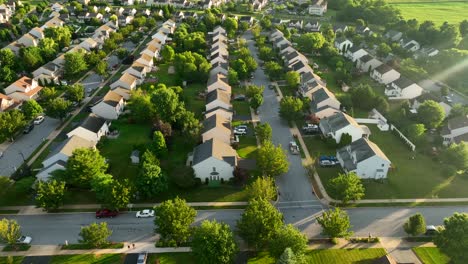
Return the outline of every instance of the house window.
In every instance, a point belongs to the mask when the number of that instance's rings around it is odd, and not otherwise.
[[[383,167],[384,167],[384,164],[380,165]]]

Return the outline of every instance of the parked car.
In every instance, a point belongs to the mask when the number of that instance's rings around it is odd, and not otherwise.
[[[137,260],[137,264],[146,264],[147,260],[147,254],[148,256],[147,252],[141,252],[143,253],[139,253]]]
[[[28,236],[21,236],[21,237],[17,239],[17,243],[22,244],[30,244],[32,240],[32,238]]]
[[[233,128],[236,129],[243,129],[247,131],[248,128],[247,125],[239,125]]]
[[[425,235],[430,236],[436,235],[439,232],[436,226],[432,225],[428,225],[427,227],[426,225],[426,230]]]
[[[234,98],[235,101],[244,101],[246,100],[246,96],[242,94],[237,94],[239,95],[235,95]]]
[[[331,161],[338,162],[338,159],[334,156],[329,156],[323,155],[319,157],[320,162],[321,161],[324,160],[329,160]]]
[[[154,217],[155,212],[153,212],[155,211],[150,209],[147,209],[139,211],[136,213],[136,217],[139,218]]]
[[[268,88],[272,90],[275,89],[275,86],[271,84],[270,85],[269,83]]]
[[[246,129],[240,128],[235,128],[234,131],[234,135],[246,135],[247,133]]]
[[[310,124],[305,124],[302,128],[303,131],[310,130],[316,130],[318,129],[318,125]]]
[[[40,115],[35,118],[33,123],[35,124],[33,125],[38,125],[42,123],[44,121],[45,117],[42,115]]]
[[[112,218],[117,216],[118,215],[118,211],[114,210],[106,209],[101,209],[97,211],[96,212],[96,218]]]
[[[453,101],[450,96],[444,96],[444,97],[448,103],[452,103]]]
[[[300,153],[299,147],[295,141],[291,141],[289,144],[289,148],[291,152],[291,153],[296,155]]]
[[[27,134],[31,132],[34,128],[34,123],[31,123],[27,124],[23,131],[24,134]]]
[[[338,164],[337,163],[337,162],[330,160],[319,160],[319,165],[322,167],[332,167]]]

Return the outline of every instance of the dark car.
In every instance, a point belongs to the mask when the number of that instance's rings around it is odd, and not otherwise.
[[[115,210],[103,209],[99,209],[101,210],[96,211],[96,218],[112,218],[118,215],[118,212]]]
[[[34,129],[34,125],[33,123],[29,123],[28,126],[27,124],[23,131],[24,134],[28,134],[29,133]]]

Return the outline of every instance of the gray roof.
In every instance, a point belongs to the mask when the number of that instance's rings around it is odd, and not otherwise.
[[[227,162],[232,166],[236,166],[237,162],[237,155],[235,150],[229,145],[215,138],[208,140],[201,144],[195,147],[193,154],[193,166],[211,157],[214,157],[220,160],[223,160]]]
[[[216,52],[215,54],[210,57],[210,60],[216,59],[217,57],[221,57],[225,59],[227,59],[227,56],[223,55],[220,55],[219,52]]]
[[[94,143],[81,137],[75,135],[69,138],[68,138],[59,144],[57,146],[46,158],[45,160],[46,160],[56,154],[61,153],[65,154],[67,156],[71,156],[74,150],[78,148],[90,148],[94,146]]]
[[[329,94],[325,89],[327,88],[320,88],[312,94],[312,100],[316,102],[317,103],[321,102],[330,98]]]
[[[291,52],[285,55],[285,59],[288,61],[297,57],[301,55],[300,54],[298,51],[294,51],[292,52]]]
[[[350,51],[348,52],[354,53],[363,48],[359,47],[361,46],[356,45],[354,46],[353,46],[347,50]]]
[[[366,63],[372,60],[373,59],[375,58],[369,54],[367,54],[359,58],[360,61],[364,63]]]
[[[228,109],[227,109],[223,107],[217,106],[219,107],[216,107],[210,110],[205,112],[205,114],[206,114],[219,110],[225,111],[231,113],[232,113],[232,110]]]
[[[229,65],[230,64],[221,62],[217,62],[213,64],[212,67],[213,68],[215,68],[219,66],[224,69],[228,70]]]
[[[400,88],[402,88],[402,89],[407,87],[413,84],[414,84],[414,82],[407,78],[403,76],[399,76],[401,77],[393,82],[393,83]]]
[[[227,84],[228,84],[228,80],[227,77],[222,74],[214,74],[210,76],[207,82],[207,86],[209,86],[219,81],[221,81]]]
[[[344,113],[340,112],[333,115],[325,118],[320,121],[320,126],[322,130],[323,134],[327,134],[335,132],[349,125],[353,125],[358,126],[357,122],[351,117]]]
[[[448,126],[451,130],[466,127],[468,127],[468,116],[458,116],[460,117],[455,117],[448,120]]]
[[[215,89],[207,94],[206,99],[206,103],[208,104],[216,100],[219,100],[227,104],[230,104],[230,95],[227,93],[219,89]]]
[[[301,69],[306,66],[301,60],[296,61],[293,65],[291,65],[292,70],[297,71]]]
[[[107,121],[106,120],[106,119],[100,117],[94,114],[90,114],[84,121],[80,126],[86,129],[95,133],[97,133]]]
[[[343,161],[345,169],[349,171],[355,170],[358,163],[376,155],[385,160],[390,161],[377,145],[365,138],[361,138],[342,148],[337,151],[339,155]]]
[[[382,74],[384,74],[394,69],[389,66],[385,64],[381,64],[381,65],[374,69],[378,72]]]
[[[337,38],[336,37],[335,42],[340,43],[342,43],[346,41],[347,40],[349,40],[347,38],[342,36],[342,37]]]
[[[313,79],[315,79],[315,78],[312,72],[307,71],[307,72],[301,74],[301,82],[304,83],[305,83]]]
[[[203,121],[203,133],[204,133],[220,125],[221,125],[228,129],[231,129],[230,123],[223,116],[216,114],[215,114],[207,118]]]
[[[391,38],[400,33],[401,33],[401,32],[394,30],[389,30],[386,34],[385,32],[385,36],[389,37],[390,38]]]

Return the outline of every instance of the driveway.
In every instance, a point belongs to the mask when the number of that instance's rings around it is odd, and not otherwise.
[[[102,82],[103,78],[100,75],[93,73],[89,75],[84,79],[81,82],[85,89],[86,97],[90,95],[93,91],[99,87]]]
[[[122,42],[122,47],[126,49],[130,52],[132,52],[137,45],[138,44],[136,44],[131,41],[127,41],[123,43]]]
[[[427,91],[435,92],[439,92],[441,90],[441,86],[435,82],[429,79],[424,79],[417,84]],[[450,103],[451,105],[459,103],[463,105],[464,105],[468,104],[468,100],[467,99],[456,92],[451,91],[449,95],[448,95],[452,102]]]
[[[108,57],[107,61],[108,65],[108,69],[111,70],[112,70],[115,65],[119,64],[119,60],[117,56],[116,55],[112,55]]]
[[[59,120],[46,117],[43,123],[35,126],[33,130],[28,134],[22,134],[12,143],[6,142],[0,145],[0,151],[3,151],[3,156],[0,160],[0,175],[7,176],[11,176],[22,163],[26,159],[30,156],[43,141],[43,139],[47,138],[51,132],[55,130],[58,126],[60,122]]]

